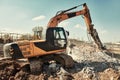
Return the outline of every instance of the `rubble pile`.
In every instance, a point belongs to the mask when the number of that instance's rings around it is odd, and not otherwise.
[[[118,71],[111,69],[113,68],[109,68],[105,70],[103,71],[105,72],[100,72],[99,75],[100,79],[103,80],[120,80],[120,73]]]
[[[72,48],[73,49],[68,48],[68,55],[72,56],[74,60],[75,62],[76,60],[75,67],[76,65],[75,69],[77,70],[77,73],[74,74],[75,77],[76,75],[75,80],[80,80],[78,79],[83,80],[119,80],[120,78],[120,60],[114,57],[114,55],[110,56],[107,54],[105,53],[107,52],[102,52],[98,50],[97,49],[95,46],[95,45],[83,42],[80,42],[72,41],[72,44],[77,45]],[[111,72],[106,72],[106,71],[110,71]],[[118,77],[113,76],[115,75]],[[110,76],[113,78],[108,77]],[[105,75],[107,75],[109,76],[105,76]],[[103,78],[103,74],[104,76]],[[109,74],[110,73],[112,74]]]
[[[103,65],[100,67],[108,66],[106,65],[111,65],[111,67],[114,66],[120,66],[120,59],[115,58],[113,54],[113,56],[108,56],[110,55],[106,54],[105,50],[104,52],[102,52],[98,50],[97,49],[95,46],[95,45],[85,43],[81,43],[81,45],[79,42],[79,46],[77,42],[77,45],[78,46],[73,47],[72,50],[68,47],[68,52],[67,50],[68,55],[72,56],[72,57],[75,61],[79,63],[83,63],[87,65],[92,65],[93,63],[93,66],[97,65],[101,66],[99,65]]]
[[[30,69],[29,64],[27,60],[25,61],[14,61],[10,59],[0,60],[0,80],[120,80],[120,60],[108,55],[104,52],[101,52],[95,47],[96,46],[89,43],[82,42],[76,41],[72,40],[74,41],[71,41],[72,47],[68,47],[68,52],[67,50],[68,55],[72,56],[75,62],[75,66],[74,67],[69,69],[61,67],[62,66],[56,67],[60,69],[53,74],[50,74],[46,71],[50,71],[49,70],[48,64],[44,64],[44,66],[42,72],[38,74],[34,74],[30,72]],[[0,55],[2,53],[1,51]],[[2,57],[1,55],[0,58]]]
[[[74,78],[74,80],[120,80],[120,72],[117,71],[117,70],[110,68],[103,70],[105,71],[100,72],[96,72],[89,67],[85,67],[87,68],[83,68],[83,70],[77,73],[73,74]]]

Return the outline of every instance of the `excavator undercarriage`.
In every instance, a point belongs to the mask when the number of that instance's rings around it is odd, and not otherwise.
[[[53,61],[57,64],[60,64],[62,66],[60,67],[71,68],[74,66],[74,62],[71,56],[68,55],[63,53],[64,54],[52,54],[39,57],[31,58],[28,59],[30,64],[30,68],[31,72],[36,74],[41,72],[43,68],[42,68],[45,63],[47,63],[49,65],[50,62]]]

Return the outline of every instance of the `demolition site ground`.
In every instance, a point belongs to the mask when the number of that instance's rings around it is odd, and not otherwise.
[[[60,67],[59,64],[56,64],[58,69],[56,72],[50,73],[49,72],[50,68],[49,70],[48,64],[44,64],[43,67],[43,69],[41,73],[35,74],[31,73],[30,70],[29,63],[27,59],[16,60],[8,59],[3,59],[3,54],[2,47],[3,49],[3,44],[0,44],[0,80],[120,80],[120,60],[118,57],[119,55],[120,57],[119,53],[117,53],[117,58],[115,54],[108,52],[102,52],[96,49],[95,45],[88,43],[76,40],[75,41],[74,39],[69,42],[73,45],[75,46],[70,47],[69,46],[67,50],[68,54],[69,55],[73,57],[75,66],[73,68],[67,69],[69,68]]]

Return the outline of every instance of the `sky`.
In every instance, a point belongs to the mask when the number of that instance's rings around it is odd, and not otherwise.
[[[7,32],[26,33],[32,33],[32,29],[37,26],[42,26],[44,29],[45,30],[48,23],[51,17],[55,16],[56,12],[61,10],[65,10],[78,5],[80,4],[87,3],[88,7],[90,10],[91,17],[92,19],[92,23],[94,24],[94,28],[97,29],[99,36],[103,43],[104,42],[120,42],[120,35],[119,37],[120,31],[120,4],[119,6],[120,0],[0,0],[0,32]],[[89,41],[88,40],[87,32],[86,30],[86,26],[83,18],[81,17],[83,16],[78,16],[64,21],[59,24],[58,26],[63,27],[70,32],[70,36],[68,37],[72,38]],[[75,10],[74,11],[82,10],[82,6],[80,7],[79,7]],[[45,34],[44,32],[43,34]]]

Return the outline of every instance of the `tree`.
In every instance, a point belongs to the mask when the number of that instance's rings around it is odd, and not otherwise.
[[[34,33],[33,38],[36,39],[41,39],[42,35],[43,27],[37,26],[38,27],[34,27],[32,30]]]

